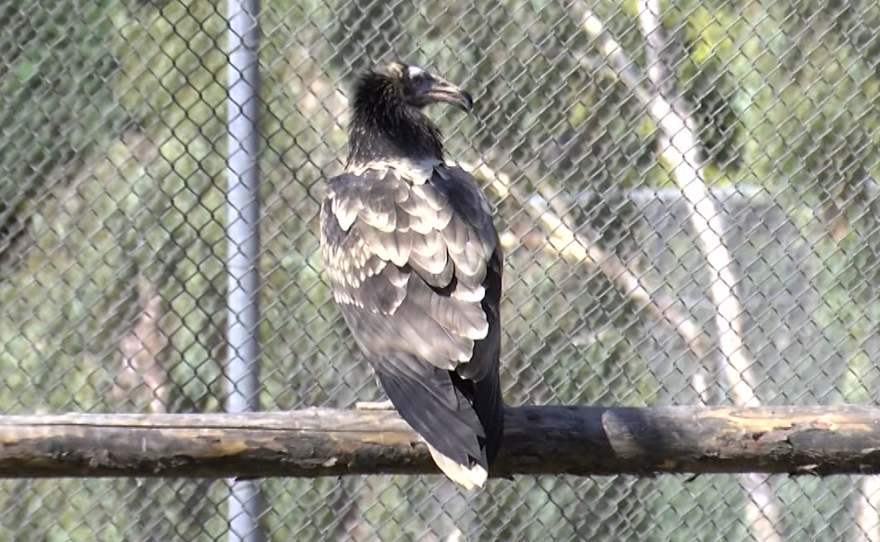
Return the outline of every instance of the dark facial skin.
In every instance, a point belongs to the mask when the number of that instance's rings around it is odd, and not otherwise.
[[[440,77],[415,67],[405,67],[401,66],[398,73],[404,96],[408,103],[418,108],[422,108],[433,103],[446,103],[454,105],[467,112],[473,108],[473,99],[470,94],[459,87]]]

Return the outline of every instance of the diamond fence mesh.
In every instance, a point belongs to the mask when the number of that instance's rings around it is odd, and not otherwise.
[[[649,406],[672,404],[829,404],[874,402],[879,379],[880,191],[880,4],[867,0],[548,2],[538,1],[272,0],[260,11],[261,134],[261,409],[281,411],[309,406],[351,407],[355,401],[382,397],[339,316],[322,276],[316,221],[323,179],[339,171],[345,151],[346,96],[352,76],[392,50],[461,84],[477,97],[475,113],[467,117],[439,108],[430,112],[445,131],[451,158],[473,169],[493,202],[506,253],[502,374],[506,403]],[[0,5],[0,413],[109,412],[210,412],[223,410],[226,315],[226,4],[216,0],[8,0]],[[528,477],[490,482],[482,493],[464,494],[441,476],[263,480],[258,486],[268,504],[259,522],[268,540],[439,540],[879,541],[880,483],[873,477],[667,476],[651,479],[628,477]],[[0,480],[0,541],[226,541],[228,483],[202,480]]]

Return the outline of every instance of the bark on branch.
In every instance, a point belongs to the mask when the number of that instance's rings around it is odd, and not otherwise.
[[[285,413],[211,414],[70,414],[50,416],[0,416],[0,478],[73,477],[194,477],[213,478],[308,477],[379,474],[433,474],[438,473],[424,445],[395,412],[308,409]],[[813,475],[880,473],[880,408],[855,406],[730,408],[678,407],[627,408],[531,406],[508,409],[505,442],[493,477],[532,474],[607,475],[618,474],[653,475],[659,473],[783,473]]]

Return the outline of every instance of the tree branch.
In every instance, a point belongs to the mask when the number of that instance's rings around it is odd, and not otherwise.
[[[705,181],[702,161],[699,155],[700,144],[692,123],[688,117],[679,114],[662,90],[665,80],[662,62],[655,62],[649,75],[656,79],[651,81],[657,90],[652,93],[642,88],[640,78],[633,68],[623,49],[605,29],[603,24],[592,12],[586,2],[576,2],[573,7],[581,18],[584,31],[595,40],[601,52],[620,75],[620,79],[644,106],[661,131],[662,156],[672,169],[672,176],[691,208],[690,219],[705,258],[710,275],[709,293],[716,308],[716,322],[719,332],[719,347],[725,359],[723,371],[734,402],[739,405],[754,406],[759,404],[754,392],[758,382],[752,369],[753,363],[742,337],[743,307],[734,290],[738,280],[734,271],[732,255],[724,243],[723,234],[726,229],[723,216]],[[640,25],[651,50],[658,44],[661,30],[657,2],[643,1],[640,5]]]
[[[133,327],[120,341],[121,365],[112,394],[119,400],[131,400],[130,393],[140,390],[142,384],[149,397],[149,408],[154,413],[165,413],[167,409],[171,380],[163,364],[163,356],[168,345],[168,339],[159,327],[164,314],[163,301],[156,288],[149,280],[141,276],[137,281],[140,312]]]
[[[665,297],[654,287],[651,292],[643,285],[644,281],[615,254],[606,250],[594,240],[599,237],[586,225],[581,228],[585,233],[578,234],[565,225],[561,218],[551,210],[547,200],[538,194],[527,196],[517,189],[506,174],[495,170],[484,163],[477,164],[462,162],[460,166],[472,174],[489,182],[491,190],[501,199],[510,196],[520,203],[531,217],[542,225],[548,237],[547,251],[575,263],[595,265],[626,296],[653,318],[670,326],[700,360],[708,354],[711,341],[698,324],[674,308],[674,301]]]
[[[0,416],[0,477],[197,477],[210,478],[309,477],[378,474],[438,474],[425,446],[394,411],[360,411],[308,409],[284,413],[210,414],[70,414],[50,416]],[[676,473],[726,473],[749,472],[826,475],[880,472],[880,408],[859,406],[730,408],[674,407],[625,408],[530,406],[508,409],[503,449],[492,476],[547,474],[594,475]]]
[[[735,404],[742,406],[756,406],[760,404],[755,392],[757,380],[752,369],[753,361],[743,339],[743,307],[734,289],[740,280],[733,268],[733,257],[723,238],[726,226],[721,208],[708,189],[696,126],[690,114],[677,111],[684,106],[672,90],[674,81],[661,56],[666,46],[666,36],[660,21],[659,0],[639,0],[639,25],[644,37],[648,64],[647,74],[653,90],[647,93],[630,73],[630,63],[623,51],[585,4],[580,4],[584,30],[598,41],[604,54],[626,73],[621,78],[641,101],[660,129],[659,137],[661,156],[671,168],[671,175],[691,209],[690,219],[695,235],[705,257],[710,282],[709,295],[716,309],[715,321],[719,331],[719,348],[723,357],[723,374]],[[782,542],[782,537],[775,528],[781,524],[782,512],[773,490],[765,478],[752,474],[743,478],[742,483],[752,502],[747,509],[748,523],[754,539],[766,542]]]

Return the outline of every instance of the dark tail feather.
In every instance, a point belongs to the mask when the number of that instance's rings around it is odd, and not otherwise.
[[[400,415],[428,444],[435,461],[449,478],[469,489],[483,484],[487,476],[489,464],[497,453],[503,421],[503,410],[495,410],[500,403],[500,393],[495,393],[497,377],[487,379],[488,388],[462,380],[452,373],[436,368],[427,375],[420,375],[420,379],[377,371],[377,375],[384,390]],[[475,395],[473,407],[465,395]],[[496,378],[494,387],[490,381]]]
[[[498,372],[493,370],[485,379],[474,384],[473,405],[478,416],[485,433],[485,449],[488,466],[492,465],[497,457],[503,439],[504,419],[504,407]]]

